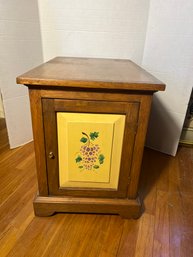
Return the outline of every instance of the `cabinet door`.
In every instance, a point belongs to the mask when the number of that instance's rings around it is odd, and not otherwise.
[[[133,102],[118,102],[96,101],[73,100],[55,99],[43,99],[43,110],[46,150],[47,169],[49,192],[50,195],[84,196],[103,197],[126,197],[132,158],[133,147],[136,133],[139,107],[139,103]]]

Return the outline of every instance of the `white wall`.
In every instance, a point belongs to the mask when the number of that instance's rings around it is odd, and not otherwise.
[[[57,0],[45,0],[43,1],[39,0],[40,21],[42,37],[44,60],[47,60],[53,57],[61,55],[64,56],[95,57],[118,58],[130,58],[140,64],[142,60],[149,6],[149,0],[119,0],[121,1],[113,0]]]
[[[31,120],[27,87],[16,85],[16,76],[37,65],[42,62],[41,36],[40,32],[38,10],[37,0],[17,0],[13,1],[9,0],[1,0],[0,5],[0,87],[2,92],[6,121],[9,137],[9,142],[11,148],[21,145],[32,140]]]
[[[193,84],[193,0],[180,1],[168,0],[163,1],[159,0],[151,0],[148,25],[143,60],[143,65],[145,68],[167,84],[166,92],[157,93],[154,98],[151,118],[148,132],[147,145],[153,148],[170,154],[175,155],[183,124],[190,95]]]

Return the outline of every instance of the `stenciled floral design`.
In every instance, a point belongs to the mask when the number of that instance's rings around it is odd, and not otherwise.
[[[94,142],[99,136],[99,132],[90,132],[89,136],[87,133],[83,132],[82,133],[83,137],[81,137],[80,141],[83,145],[80,148],[80,150],[75,159],[75,161],[77,164],[79,169],[90,170],[95,170],[99,169],[100,165],[102,165],[104,162],[105,157],[101,152],[100,146],[98,144],[94,144]]]

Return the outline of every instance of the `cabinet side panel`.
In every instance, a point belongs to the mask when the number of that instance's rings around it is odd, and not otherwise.
[[[34,143],[36,160],[36,164],[38,181],[39,195],[43,196],[47,196],[48,194],[47,176],[46,167],[45,152],[44,131],[43,125],[42,110],[42,105],[41,100],[40,91],[30,89],[29,92],[31,109],[32,121],[33,129]]]
[[[128,198],[136,198],[137,196],[137,191],[139,178],[143,153],[145,140],[149,117],[152,99],[152,95],[144,95],[143,97],[142,95],[139,113],[138,126],[137,132],[135,140],[131,169],[130,176],[130,182],[131,182],[128,188]]]

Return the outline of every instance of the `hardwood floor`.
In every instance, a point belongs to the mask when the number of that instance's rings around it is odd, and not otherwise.
[[[48,257],[59,257],[63,256],[74,257],[112,257],[116,256],[121,257],[193,257],[193,251],[193,148],[180,147],[176,157],[171,157],[149,149],[145,149],[140,184],[141,189],[140,194],[144,201],[144,212],[140,219],[136,220],[125,220],[115,215],[57,214],[51,217],[35,217],[33,212],[32,201],[37,189],[33,143],[31,143],[13,150],[9,150],[7,140],[7,135],[5,127],[0,126],[0,222],[0,257],[8,256],[11,257]]]

